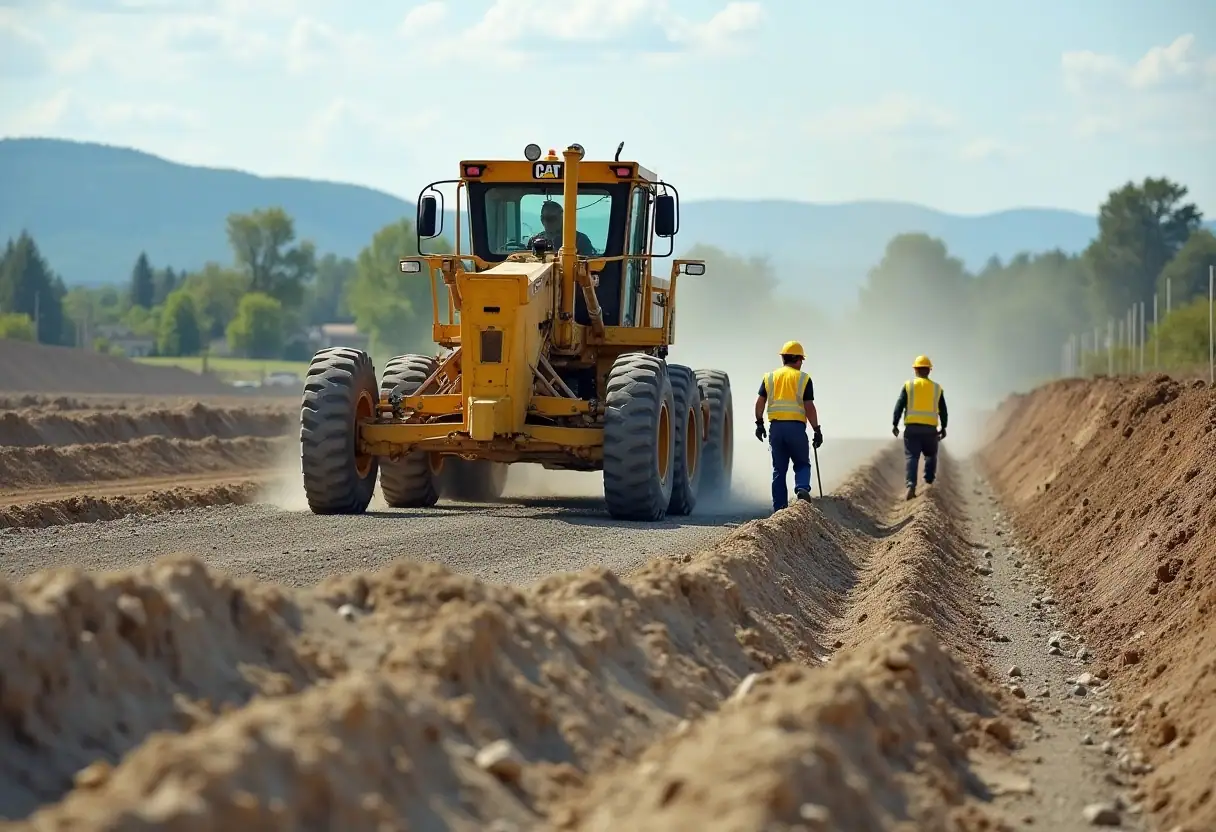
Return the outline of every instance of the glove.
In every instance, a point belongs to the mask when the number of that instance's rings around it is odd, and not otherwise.
[[[947,433],[945,428],[941,428],[938,432],[938,437],[940,441],[946,438]]]
[[[897,438],[899,437],[899,430],[897,426],[893,426],[892,431],[892,435]]]
[[[813,432],[812,447],[818,449],[823,444],[823,436],[820,428],[816,427]]]
[[[756,429],[755,433],[756,437],[759,441],[763,441],[767,438],[767,433],[762,419],[758,419],[756,422]]]

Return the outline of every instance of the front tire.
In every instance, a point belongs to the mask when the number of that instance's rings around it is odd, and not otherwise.
[[[438,474],[441,466],[433,464],[430,453],[412,452],[396,460],[385,459],[380,466],[380,482],[381,492],[387,504],[395,508],[408,508],[429,507],[435,505],[439,498]],[[402,395],[412,395],[438,368],[439,362],[433,357],[415,354],[394,357],[386,364],[380,386],[381,394],[387,394],[400,385]]]
[[[609,372],[605,405],[603,452],[603,469],[606,504],[611,516],[618,519],[652,521],[664,519],[671,500],[675,466],[675,402],[665,360],[641,353],[628,353],[618,357]]]
[[[668,371],[673,391],[675,423],[675,466],[671,499],[667,511],[675,515],[690,515],[696,506],[702,473],[702,458],[704,430],[700,387],[692,370],[684,365],[668,364]]]
[[[307,502],[314,514],[360,514],[367,510],[373,496],[378,467],[377,457],[358,454],[358,421],[376,416],[378,399],[375,371],[372,361],[364,351],[346,347],[335,347],[315,353],[307,372],[301,406],[301,469]]]

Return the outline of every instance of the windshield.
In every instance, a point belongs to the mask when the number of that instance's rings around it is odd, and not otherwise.
[[[561,185],[486,185],[482,205],[486,246],[496,256],[530,249],[529,242],[534,236],[545,235],[555,251],[561,246],[565,204]],[[578,238],[575,245],[580,256],[600,256],[607,250],[614,195],[606,186],[588,185],[579,187],[577,210]]]

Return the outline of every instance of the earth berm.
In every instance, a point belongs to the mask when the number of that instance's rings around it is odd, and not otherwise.
[[[104,575],[51,569],[4,588],[2,639],[21,648],[1,656],[4,690],[3,803],[18,829],[111,829],[153,824],[160,828],[599,828],[610,809],[614,828],[683,828],[716,815],[714,829],[832,826],[861,829],[990,828],[980,801],[986,788],[968,769],[968,750],[1004,755],[1015,730],[1000,704],[1019,709],[941,641],[963,645],[971,597],[947,490],[910,505],[899,500],[899,450],[893,445],[821,506],[804,504],[742,526],[707,551],[677,558],[656,558],[623,578],[605,569],[553,576],[523,588],[486,584],[430,564],[404,560],[377,574],[341,576],[301,590],[225,577],[186,557],[165,559],[141,569]],[[863,613],[878,627],[865,643],[835,651],[827,639],[834,621]],[[941,554],[959,589],[938,603],[922,604],[940,573],[920,574],[926,551]],[[874,577],[890,569],[903,573],[894,597]],[[653,765],[668,753],[697,762],[691,765]],[[718,748],[715,765],[705,765],[704,744]],[[930,538],[946,530],[945,548]]]

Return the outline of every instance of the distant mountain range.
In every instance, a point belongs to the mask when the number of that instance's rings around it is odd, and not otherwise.
[[[0,139],[0,237],[9,238],[26,229],[35,237],[52,267],[70,284],[125,282],[141,249],[156,265],[193,270],[209,260],[230,261],[224,228],[226,215],[279,204],[295,218],[298,237],[312,239],[320,251],[354,257],[381,227],[402,217],[414,217],[413,205],[394,196],[362,186],[303,179],[262,177],[239,171],[181,165],[134,149],[50,139]],[[915,204],[871,201],[835,204],[766,200],[684,200],[676,254],[701,241],[741,255],[768,254],[788,290],[813,292],[819,301],[830,304],[851,299],[893,234],[918,231],[940,237],[971,269],[979,269],[994,254],[1005,260],[1021,251],[1059,248],[1073,253],[1082,250],[1096,233],[1096,216],[1055,209],[1017,209],[979,216],[952,215]]]

